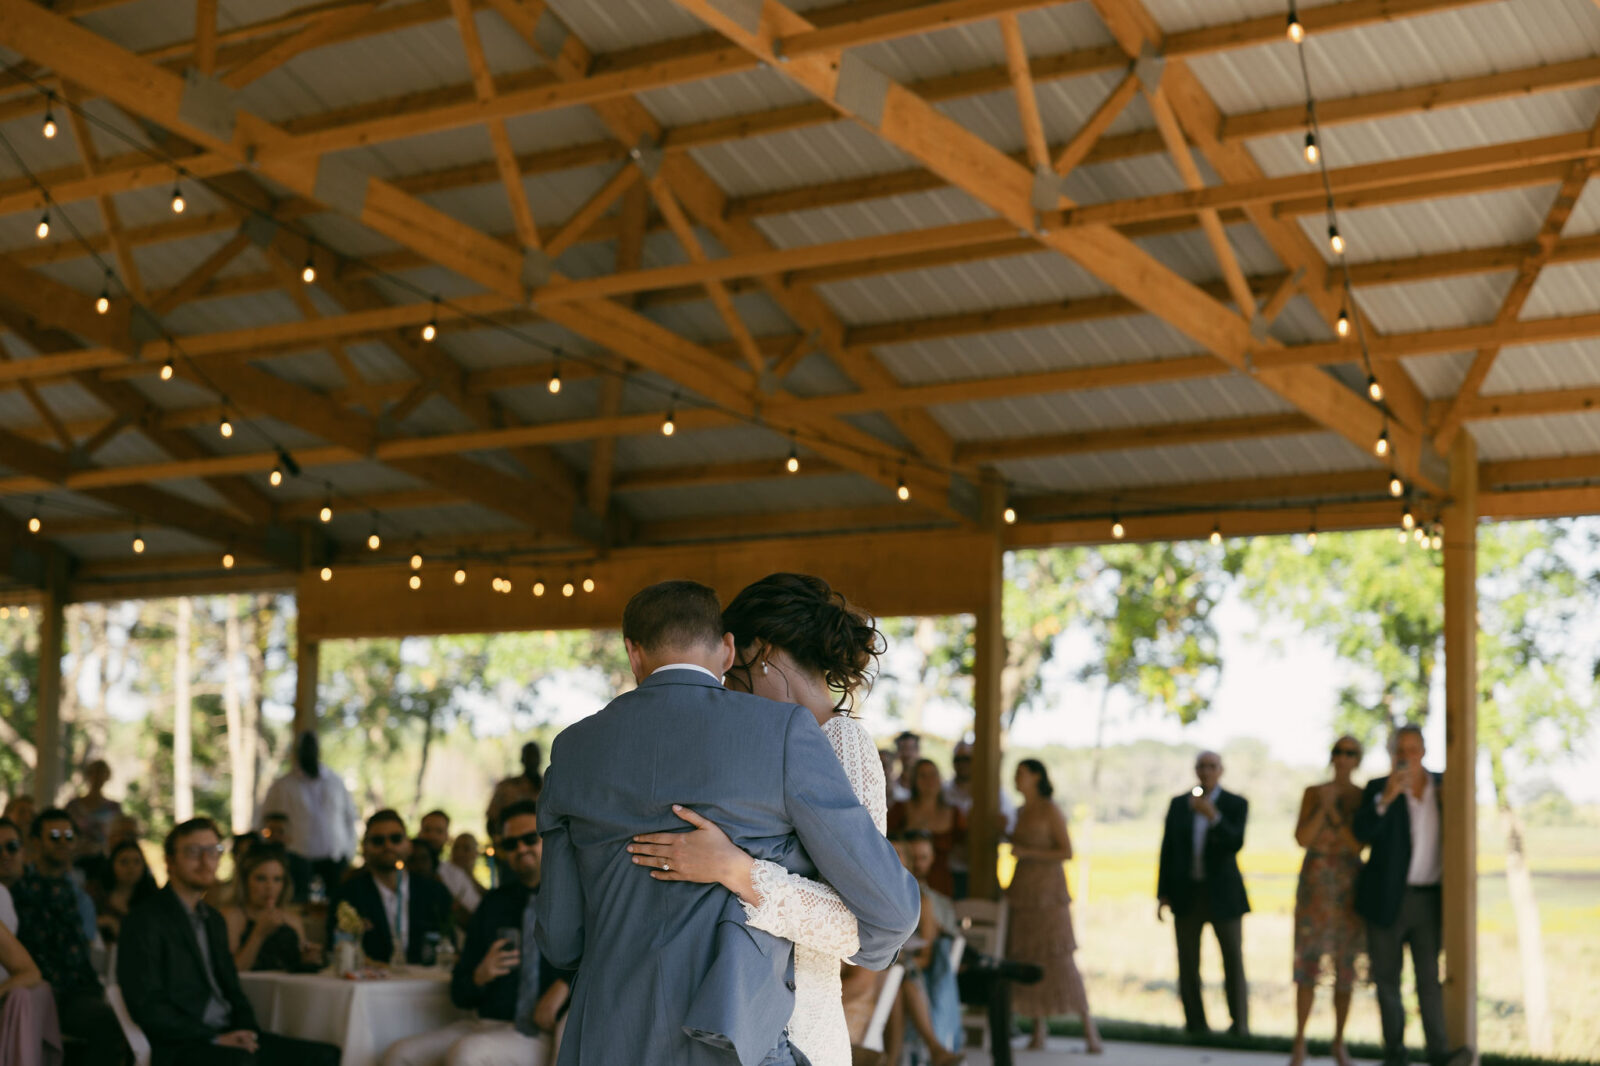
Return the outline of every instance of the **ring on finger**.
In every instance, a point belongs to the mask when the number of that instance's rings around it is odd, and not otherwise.
[[[670,872],[670,865],[667,860],[663,859],[662,862],[662,870]]]

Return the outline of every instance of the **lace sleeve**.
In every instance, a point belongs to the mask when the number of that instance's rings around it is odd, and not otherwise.
[[[878,831],[884,835],[887,830],[887,789],[881,759],[870,736],[858,720],[842,715],[837,715],[826,723],[823,728],[859,800],[871,815]]]

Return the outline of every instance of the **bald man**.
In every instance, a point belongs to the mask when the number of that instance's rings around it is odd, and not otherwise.
[[[1220,787],[1223,766],[1220,754],[1205,750],[1196,757],[1196,786],[1172,800],[1166,819],[1158,873],[1158,921],[1169,907],[1174,917],[1179,971],[1179,989],[1188,1030],[1197,1034],[1209,1031],[1201,995],[1200,948],[1203,926],[1211,924],[1222,954],[1227,997],[1231,1018],[1230,1035],[1248,1035],[1248,991],[1242,956],[1242,916],[1251,909],[1236,859],[1245,837],[1249,801]]]

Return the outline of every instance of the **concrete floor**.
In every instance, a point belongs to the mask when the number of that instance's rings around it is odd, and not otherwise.
[[[1046,1051],[1025,1051],[1025,1037],[1015,1040],[1013,1055],[1015,1066],[1284,1066],[1289,1058],[1286,1054],[1274,1052],[1252,1052],[1106,1041],[1102,1056],[1085,1055],[1082,1038],[1052,1038]],[[968,1066],[993,1066],[988,1052],[970,1049],[966,1053]],[[1314,1057],[1307,1060],[1307,1066],[1331,1066],[1332,1059]]]

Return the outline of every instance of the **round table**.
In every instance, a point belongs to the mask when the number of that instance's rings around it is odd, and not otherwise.
[[[454,1007],[449,998],[449,972],[437,970],[408,970],[385,979],[349,980],[327,974],[293,974],[278,972],[255,972],[240,974],[241,983],[263,1030],[284,1036],[338,1045],[342,1050],[341,1066],[375,1066],[386,1049],[398,1040],[443,1027],[474,1015]]]

